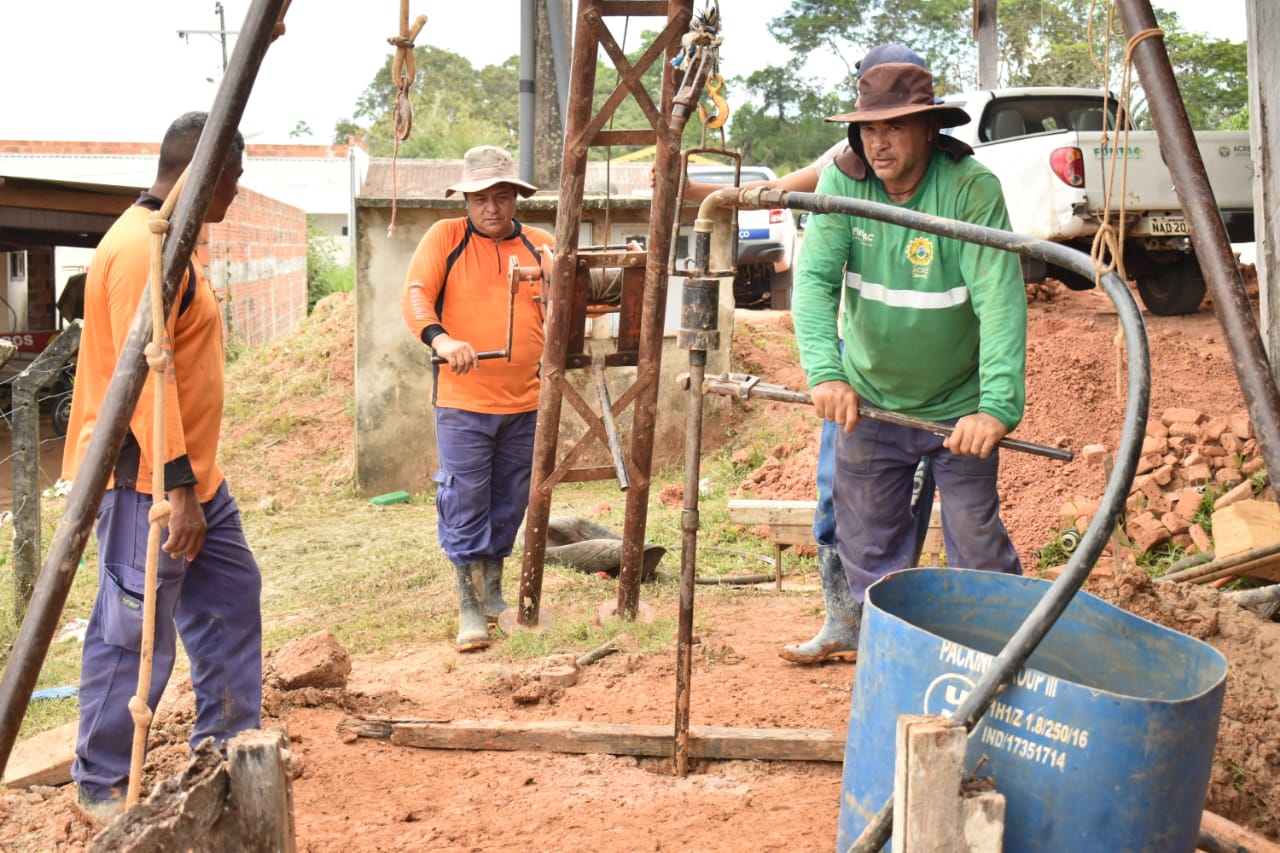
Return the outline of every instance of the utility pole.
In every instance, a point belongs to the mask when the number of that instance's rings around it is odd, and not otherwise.
[[[979,89],[995,89],[998,83],[998,41],[997,0],[973,0],[973,29],[978,51],[978,76],[977,85]]]
[[[219,18],[219,29],[215,30],[187,29],[177,30],[178,36],[188,42],[190,34],[207,34],[220,40],[222,56],[222,69],[224,76],[228,66],[228,59],[227,36],[238,34],[238,31],[230,31],[225,28],[225,13],[222,3],[218,0],[215,4],[215,12]]]

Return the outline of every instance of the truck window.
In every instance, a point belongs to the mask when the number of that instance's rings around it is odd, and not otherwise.
[[[1105,119],[1108,128],[1115,128],[1117,104],[1112,100],[1108,102],[1105,115],[1100,97],[1077,95],[1067,96],[1029,95],[1017,97],[996,99],[989,107],[979,127],[979,137],[984,141],[994,141],[1028,135],[1064,131],[1101,131]]]

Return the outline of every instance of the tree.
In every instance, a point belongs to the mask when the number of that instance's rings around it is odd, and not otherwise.
[[[862,51],[875,44],[895,41],[908,44],[925,58],[940,92],[965,90],[976,77],[976,58],[972,35],[972,0],[871,0],[793,0],[787,11],[769,23],[770,32],[798,58],[819,50],[836,54],[852,69]],[[1000,82],[1009,86],[1060,85],[1118,88],[1126,40],[1117,17],[1110,15],[1108,3],[1091,0],[999,0]],[[1156,8],[1155,14],[1166,34],[1164,39],[1193,127],[1216,128],[1240,112],[1247,103],[1245,44],[1212,39],[1180,29],[1176,15]],[[1135,73],[1135,117],[1140,125],[1145,121],[1144,103]]]
[[[753,73],[746,78],[733,78],[734,90],[740,87],[749,97],[735,104],[730,123],[730,146],[741,152],[744,162],[768,164],[780,175],[812,161],[845,133],[845,126],[826,123],[826,117],[846,110],[853,102],[852,90],[845,88],[822,94],[816,82],[801,77],[798,60],[785,67],[772,66]]]
[[[372,156],[388,157],[395,153],[404,158],[460,158],[472,146],[489,143],[515,151],[517,143],[518,109],[518,61],[514,56],[500,66],[488,66],[477,72],[466,58],[452,52],[431,46],[417,46],[414,52],[418,73],[409,90],[409,101],[412,111],[411,133],[396,147],[394,129],[394,106],[398,92],[391,77],[391,56],[358,100],[355,119],[369,122],[362,130]],[[339,122],[339,130],[350,129]]]

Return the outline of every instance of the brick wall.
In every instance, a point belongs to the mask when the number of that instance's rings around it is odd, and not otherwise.
[[[307,302],[306,260],[306,217],[303,211],[242,187],[224,221],[209,227],[206,265],[215,289],[222,300],[228,337],[234,343],[256,347],[285,332],[305,317]]]
[[[0,153],[43,155],[75,155],[158,156],[160,148],[159,142],[121,142],[18,140],[0,140]],[[354,145],[256,144],[246,144],[245,156],[256,158],[276,157],[283,158],[321,158],[328,157],[346,159],[352,147],[358,147],[367,150],[367,146],[361,142]]]
[[[56,328],[56,298],[54,294],[54,255],[52,247],[34,247],[27,252],[27,328],[40,330]]]

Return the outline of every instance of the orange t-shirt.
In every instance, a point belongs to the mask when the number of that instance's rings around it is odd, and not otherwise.
[[[148,297],[151,235],[147,224],[152,210],[137,204],[122,214],[103,238],[92,257],[85,286],[84,322],[78,359],[72,407],[63,460],[63,479],[73,479],[82,461],[98,418],[107,388],[128,335],[139,301]],[[187,274],[166,324],[165,346],[173,361],[165,377],[165,426],[162,465],[185,456],[196,479],[195,492],[201,502],[211,499],[224,478],[216,462],[224,392],[224,355],[221,310],[203,267],[193,257],[194,283]],[[140,449],[136,491],[151,495],[154,452],[155,373],[148,369],[146,382],[129,424]],[[195,288],[185,300],[188,288]]]
[[[416,249],[409,266],[401,307],[408,327],[419,340],[427,327],[440,324],[453,339],[468,342],[478,352],[506,349],[510,308],[509,257],[515,255],[519,266],[540,266],[537,250],[554,245],[554,238],[543,230],[516,222],[515,232],[507,238],[493,239],[471,228],[467,218],[440,220],[427,231]],[[515,300],[511,358],[481,360],[477,369],[459,377],[446,366],[436,366],[434,405],[488,414],[511,414],[537,410],[539,393],[539,367],[543,349],[543,314],[534,283],[520,282]],[[447,258],[462,245],[462,249],[450,269]]]

